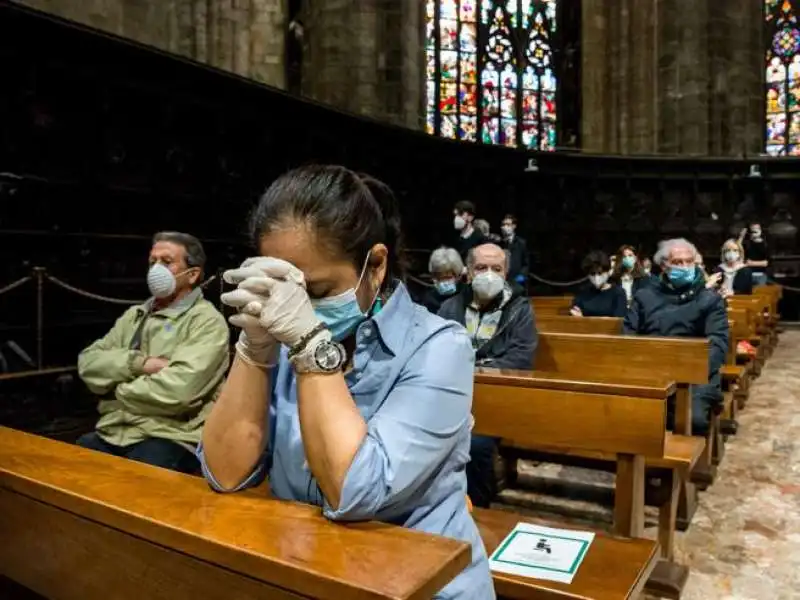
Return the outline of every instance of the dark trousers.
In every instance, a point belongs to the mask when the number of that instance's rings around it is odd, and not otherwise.
[[[149,438],[141,442],[126,446],[119,446],[111,444],[102,439],[95,431],[82,435],[76,442],[79,446],[120,457],[126,458],[154,466],[184,473],[195,474],[200,466],[194,454],[180,445],[172,441],[158,438]]]
[[[470,450],[470,460],[466,467],[468,494],[474,506],[488,508],[497,493],[497,480],[495,474],[495,458],[497,453],[498,443],[498,438],[480,436],[472,436]]]

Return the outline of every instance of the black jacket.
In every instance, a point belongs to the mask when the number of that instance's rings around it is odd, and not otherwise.
[[[713,291],[706,289],[703,276],[699,273],[692,285],[683,289],[676,289],[663,278],[655,284],[641,288],[634,297],[633,303],[624,321],[624,333],[629,334],[637,334],[653,336],[663,336],[708,338],[710,342],[709,359],[709,384],[719,386],[719,370],[724,363],[728,347],[728,322],[725,304],[721,296]]]
[[[733,280],[733,291],[735,295],[748,295],[752,294],[753,286],[753,272],[751,268],[747,267],[741,267],[735,274]],[[724,271],[721,266],[717,266],[712,273],[722,273],[724,277]]]
[[[443,303],[447,300],[462,292],[464,285],[462,282],[458,282],[455,294],[443,295],[438,292],[434,286],[427,289],[420,303],[427,308],[430,313],[437,314]]]
[[[532,370],[538,339],[533,310],[528,298],[522,295],[522,289],[512,285],[512,296],[502,309],[502,313],[495,335],[476,350],[476,365],[498,368]],[[462,292],[445,301],[437,314],[443,318],[465,325],[466,308],[472,302],[472,288],[465,285]]]
[[[502,246],[508,252],[509,258],[509,266],[507,278],[510,281],[515,281],[517,276],[522,275],[526,278],[528,277],[529,262],[527,245],[524,239],[516,235],[509,241],[503,241]]]

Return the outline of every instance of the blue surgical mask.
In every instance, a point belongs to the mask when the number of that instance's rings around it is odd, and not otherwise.
[[[682,287],[690,284],[695,280],[696,274],[696,266],[682,267],[673,267],[669,267],[668,276],[669,281],[676,287]]]
[[[457,290],[457,283],[453,280],[443,280],[434,282],[434,286],[437,292],[441,295],[446,296],[454,294]]]
[[[634,267],[636,260],[636,258],[632,256],[624,256],[622,259],[622,264],[625,268],[630,269]]]
[[[331,332],[333,340],[339,342],[347,338],[369,315],[361,310],[357,297],[356,291],[360,286],[364,276],[369,258],[369,253],[356,286],[336,296],[313,300],[311,301],[316,315],[319,319]],[[371,305],[376,303],[374,299]]]

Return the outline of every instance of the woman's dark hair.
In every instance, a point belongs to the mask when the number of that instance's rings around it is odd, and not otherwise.
[[[611,267],[609,256],[605,252],[597,250],[589,252],[583,260],[581,267],[584,273],[588,275],[600,272],[608,272]]]
[[[636,261],[633,267],[630,271],[630,275],[635,279],[641,278],[646,276],[639,259],[639,255],[635,247],[628,245],[622,245],[617,251],[614,269],[611,279],[614,282],[619,283],[625,271],[622,263],[625,250],[630,250],[636,257]]]
[[[262,236],[293,221],[307,222],[314,227],[322,242],[351,261],[359,273],[369,251],[375,244],[382,243],[388,248],[387,275],[383,283],[384,290],[396,278],[403,279],[405,272],[400,219],[394,194],[387,185],[368,175],[356,173],[342,166],[328,165],[312,165],[295,169],[281,176],[269,186],[251,215],[249,227],[252,241],[257,247]]]

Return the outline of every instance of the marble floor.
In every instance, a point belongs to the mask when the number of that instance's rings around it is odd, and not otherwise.
[[[700,495],[699,507],[688,532],[678,534],[676,549],[677,561],[691,567],[691,574],[682,600],[800,600],[800,409],[800,330],[787,330],[759,378],[753,383],[748,405],[739,413],[739,433],[726,444],[726,455],[714,485]],[[562,480],[573,479],[577,474],[575,469],[553,465],[524,464],[520,464],[520,481],[528,477]],[[510,504],[522,512],[541,511],[544,496],[507,489],[501,496],[504,509]],[[580,469],[580,485],[595,486],[594,494],[600,498],[611,493],[613,475]],[[610,521],[610,510],[590,502],[572,502],[575,514],[590,514],[593,520]],[[647,535],[655,537],[655,527],[648,527]],[[557,507],[560,514],[565,508],[563,504]]]
[[[781,600],[800,599],[800,410],[800,330],[788,330],[782,334],[778,347],[753,385],[747,406],[739,415],[739,432],[726,445],[726,455],[714,485],[701,495],[699,508],[688,531],[678,536],[677,559],[691,567],[691,575],[683,596],[684,600]]]

